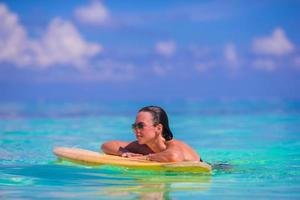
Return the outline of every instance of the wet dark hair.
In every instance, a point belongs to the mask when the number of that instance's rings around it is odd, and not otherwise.
[[[140,109],[139,112],[148,112],[152,114],[154,125],[162,124],[163,126],[162,136],[163,136],[166,141],[172,140],[173,139],[173,135],[169,127],[169,123],[167,114],[166,113],[161,107],[155,106],[147,106],[145,107]]]

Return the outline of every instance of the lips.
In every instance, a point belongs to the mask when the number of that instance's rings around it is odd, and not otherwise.
[[[144,138],[140,135],[136,135],[136,138],[139,139]]]

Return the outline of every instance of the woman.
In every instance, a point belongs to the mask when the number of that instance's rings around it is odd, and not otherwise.
[[[197,161],[201,160],[198,154],[190,146],[186,144],[181,141],[173,139],[173,135],[170,129],[167,115],[165,111],[161,108],[157,106],[148,106],[139,110],[135,122],[132,126],[137,139],[137,141],[130,142],[116,141],[111,141],[104,143],[101,147],[102,151],[107,154],[116,155],[124,157],[135,157],[143,159],[161,162],[168,162],[191,161]]]

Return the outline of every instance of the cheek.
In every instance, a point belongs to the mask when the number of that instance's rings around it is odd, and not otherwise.
[[[143,132],[143,136],[147,138],[152,138],[156,136],[154,135],[156,135],[154,130],[152,129],[148,129],[150,130],[146,130]]]

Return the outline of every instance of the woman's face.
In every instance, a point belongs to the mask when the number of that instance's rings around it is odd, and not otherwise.
[[[138,113],[135,122],[135,126],[134,130],[137,140],[139,144],[145,144],[153,142],[156,136],[156,128],[153,124],[153,119],[152,114],[149,112],[143,112],[143,111]]]

